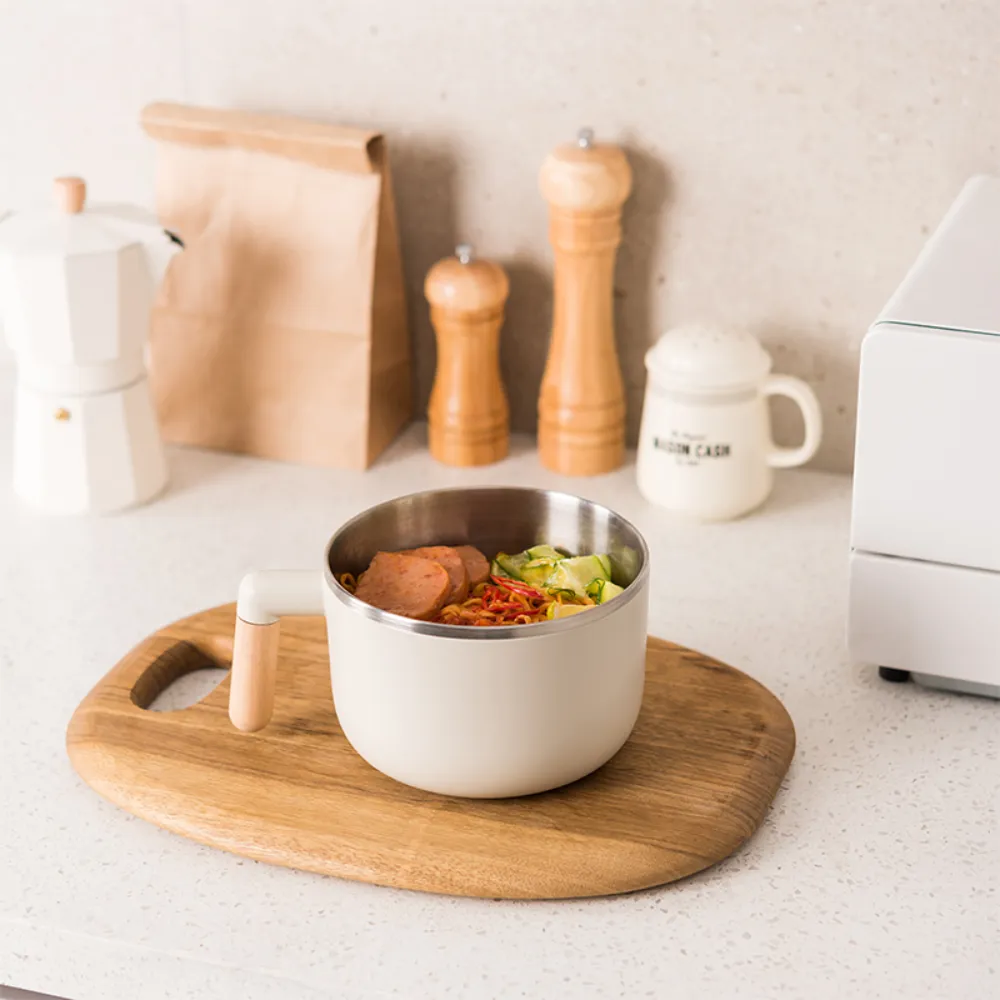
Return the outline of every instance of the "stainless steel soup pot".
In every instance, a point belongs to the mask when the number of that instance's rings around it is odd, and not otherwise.
[[[627,740],[636,722],[643,695],[650,555],[643,537],[629,522],[608,508],[573,495],[531,488],[458,488],[412,494],[377,505],[344,524],[328,542],[322,570],[254,572],[244,578],[239,589],[229,712],[233,724],[249,732],[266,727],[273,707],[280,616],[324,613],[327,622],[332,690],[339,723],[352,746],[372,766],[402,783],[437,793],[467,797],[503,797],[530,794],[558,787],[583,777],[609,760]],[[377,609],[356,598],[337,581],[341,573],[361,573],[377,551],[462,543],[474,544],[489,558],[544,542],[574,553],[610,553],[615,581],[626,588],[619,597],[583,613],[538,624],[492,627],[455,626],[416,621]]]

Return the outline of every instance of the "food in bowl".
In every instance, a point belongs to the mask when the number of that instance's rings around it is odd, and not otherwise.
[[[340,585],[363,601],[382,610],[410,618],[442,624],[485,627],[534,624],[575,614],[611,600],[625,590],[611,580],[611,561],[607,554],[571,555],[545,543],[512,555],[500,551],[490,563],[482,552],[472,545],[452,546],[435,545],[397,551],[378,551],[365,571],[356,578],[347,572],[337,577]]]

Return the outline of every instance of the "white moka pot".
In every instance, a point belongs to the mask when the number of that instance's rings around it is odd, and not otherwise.
[[[18,367],[14,457],[14,491],[32,505],[52,513],[109,512],[146,501],[164,488],[167,472],[146,375],[145,356],[153,299],[167,266],[180,247],[149,214],[127,205],[85,207],[86,188],[79,178],[59,178],[55,184],[55,205],[50,211],[18,213],[0,220],[0,319]]]
[[[773,469],[802,465],[814,456],[822,438],[822,416],[817,398],[808,384],[792,376],[770,374],[771,358],[755,338],[746,332],[691,325],[665,334],[646,355],[648,376],[637,454],[638,487],[647,500],[675,513],[705,520],[719,520],[737,517],[761,505],[773,487]],[[802,411],[806,433],[801,447],[782,448],[773,444],[767,399],[775,394],[790,397]]]
[[[254,573],[244,579],[239,592],[229,714],[236,727],[249,732],[265,727],[272,715],[280,615],[326,614],[333,698],[340,726],[353,747],[369,764],[398,781],[433,792],[464,797],[503,797],[530,794],[567,784],[599,768],[622,747],[635,725],[644,691],[649,552],[639,533],[624,519],[605,508],[573,496],[530,488],[440,490],[401,498],[368,510],[342,527],[329,542],[322,570]],[[446,625],[415,621],[382,611],[357,599],[337,582],[342,572],[361,573],[376,552],[443,543],[476,545],[489,556],[544,542],[575,552],[608,552],[624,593],[605,604],[570,617],[539,624],[492,627]]]

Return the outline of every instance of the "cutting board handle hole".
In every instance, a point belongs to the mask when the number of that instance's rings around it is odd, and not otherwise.
[[[189,707],[203,700],[224,680],[229,671],[229,665],[220,661],[203,648],[191,642],[184,641],[173,643],[155,658],[134,684],[131,691],[131,701],[140,708],[155,711],[178,711]]]

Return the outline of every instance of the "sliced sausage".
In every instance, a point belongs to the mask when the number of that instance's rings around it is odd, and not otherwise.
[[[451,590],[448,596],[446,604],[459,603],[465,600],[468,595],[469,585],[469,576],[462,558],[456,549],[448,546],[429,546],[408,550],[404,550],[403,554],[420,557],[438,562],[447,571],[451,584]]]
[[[455,550],[463,560],[469,579],[470,587],[475,586],[488,580],[490,575],[490,564],[482,552],[475,547],[470,545],[455,546]]]
[[[375,555],[368,569],[359,577],[355,593],[358,598],[380,609],[415,619],[430,619],[445,605],[451,590],[451,581],[445,568],[438,561],[400,553],[380,552]]]

